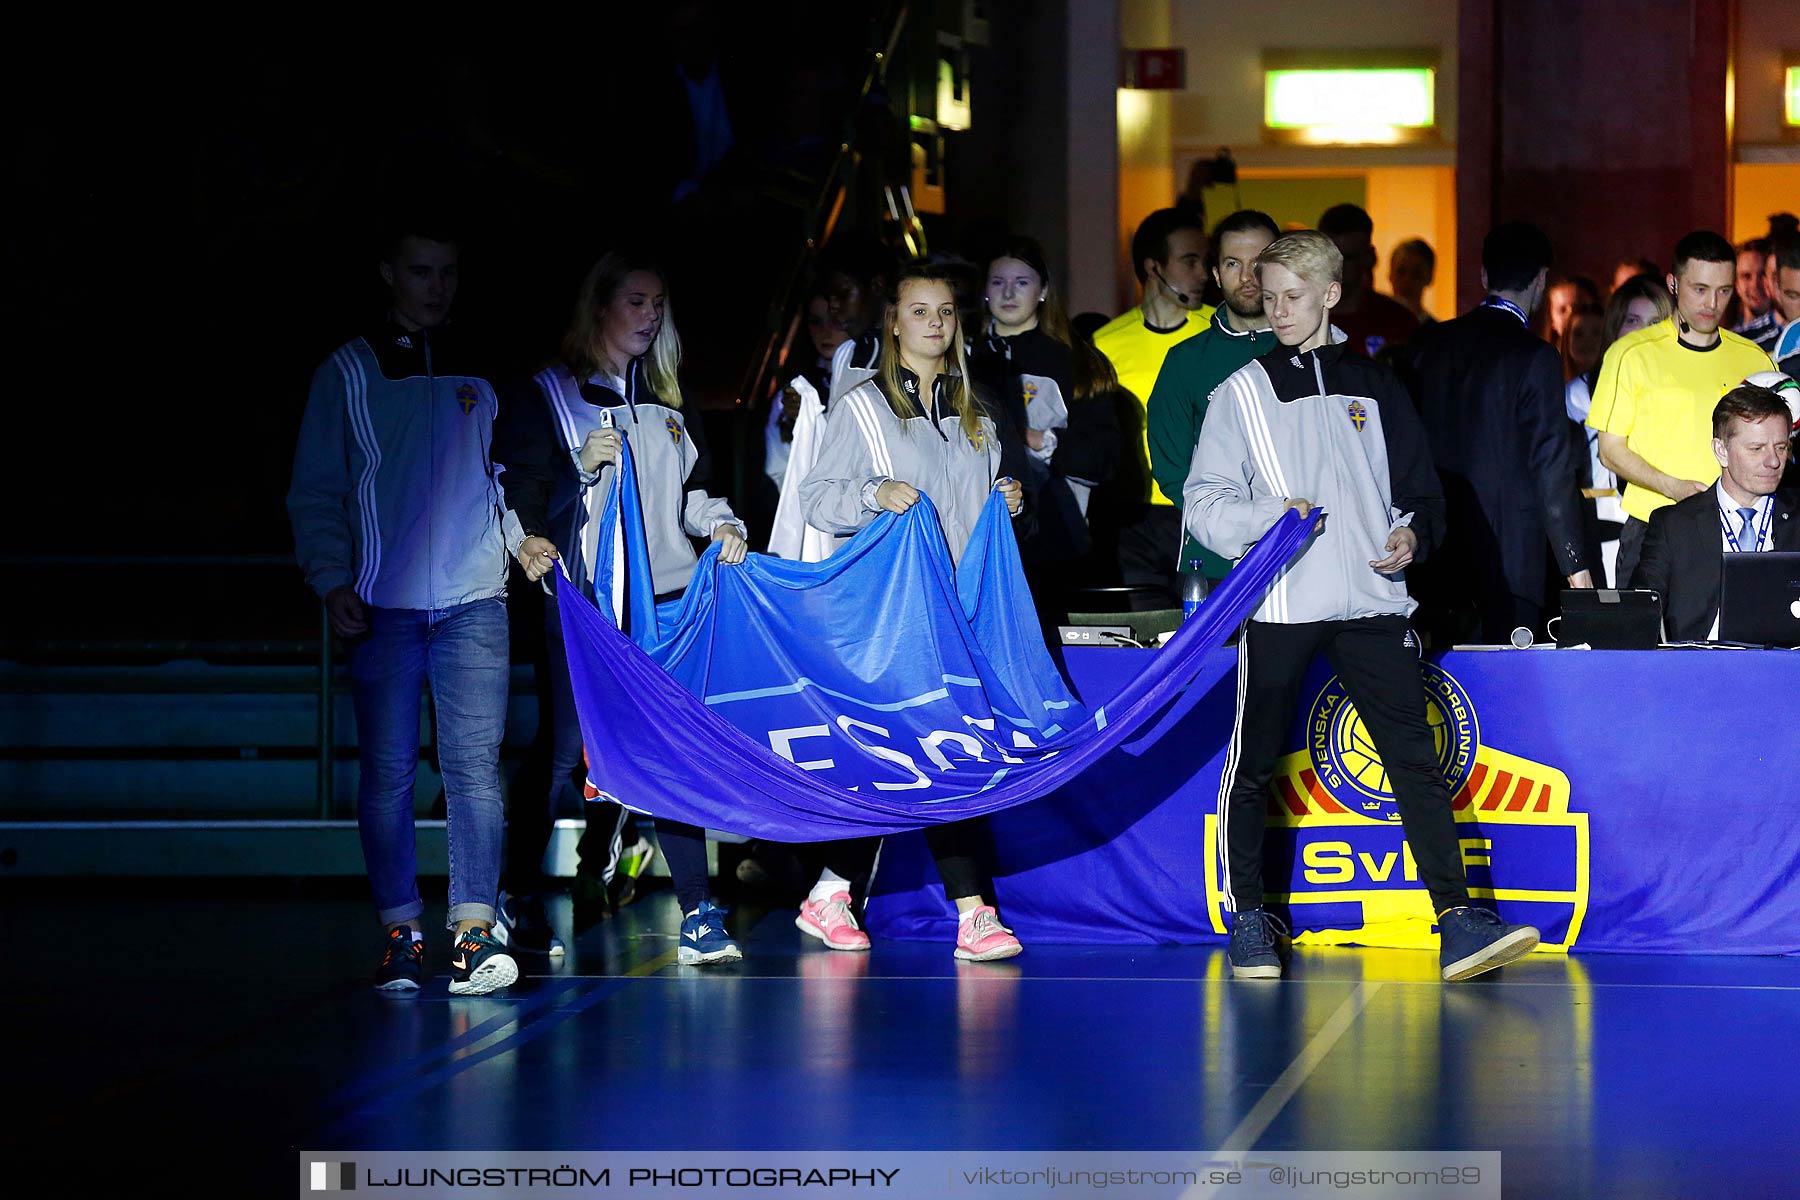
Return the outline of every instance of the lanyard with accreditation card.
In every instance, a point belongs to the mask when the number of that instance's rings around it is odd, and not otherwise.
[[[1767,543],[1774,505],[1772,501],[1766,497],[1757,504],[1763,510],[1754,541],[1748,552],[1739,542],[1737,536],[1731,528],[1731,522],[1724,508],[1720,506],[1718,511],[1722,530],[1732,552],[1742,553],[1759,551]]]

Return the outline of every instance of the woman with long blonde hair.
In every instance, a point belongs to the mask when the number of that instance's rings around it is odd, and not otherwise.
[[[904,513],[928,494],[936,511],[953,561],[960,559],[991,492],[1000,490],[1015,518],[1025,505],[1019,465],[1023,444],[1005,409],[978,395],[970,377],[952,278],[941,265],[915,264],[899,271],[880,328],[882,343],[877,365],[846,384],[829,412],[817,463],[799,487],[807,523],[829,534],[849,538],[883,512]],[[1019,954],[1020,942],[999,922],[982,866],[986,823],[978,819],[927,828],[925,837],[959,916],[955,958],[989,962]],[[796,925],[834,950],[862,951],[870,944],[850,909],[850,885],[858,871],[827,868],[801,908]],[[879,842],[869,839],[833,845],[830,855],[835,861],[871,863]]]
[[[632,449],[653,584],[659,601],[676,598],[686,589],[698,561],[690,538],[719,542],[721,563],[742,563],[747,549],[746,530],[725,499],[708,493],[710,462],[702,420],[688,420],[679,383],[681,345],[672,319],[664,274],[650,259],[617,252],[604,255],[586,275],[557,361],[535,376],[494,449],[507,502],[527,535],[515,553],[531,581],[539,580],[561,558],[568,576],[558,584],[591,593],[597,556],[598,515],[626,440]],[[742,957],[710,898],[704,830],[657,818],[658,841],[684,914],[678,950],[680,963],[698,965]],[[554,729],[552,782],[579,770],[582,747],[554,597],[546,604]],[[625,810],[611,803],[589,805],[589,826],[613,830],[607,863],[647,854],[647,842],[622,851]],[[514,862],[541,856],[544,841],[537,837]],[[631,801],[654,811],[654,796]]]

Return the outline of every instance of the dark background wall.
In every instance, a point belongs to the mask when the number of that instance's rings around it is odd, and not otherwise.
[[[670,268],[672,305],[686,344],[685,384],[708,420],[730,491],[732,407],[782,274],[798,253],[822,177],[850,127],[860,85],[892,4],[811,1],[760,7],[688,1],[644,9],[607,3],[536,24],[434,18],[394,24],[297,19],[257,34],[196,36],[176,27],[41,30],[18,38],[0,92],[8,120],[1,312],[9,348],[9,508],[0,544],[9,555],[137,552],[286,553],[292,547],[284,509],[293,441],[312,371],[333,347],[381,319],[385,300],[376,270],[380,233],[394,212],[448,210],[466,234],[455,320],[500,376],[536,369],[554,350],[586,266],[607,246],[648,242]],[[1061,256],[1061,0],[992,6],[993,44],[974,49],[976,129],[950,138],[950,213],[927,221],[933,249],[978,251],[1021,218]],[[232,636],[263,630],[305,633],[315,618],[296,572],[44,574],[10,566],[10,642],[40,636]],[[718,48],[738,150],[699,198],[669,203],[690,154],[675,62],[708,39]],[[875,100],[904,133],[907,98],[933,68],[901,53]],[[961,23],[961,3],[911,5],[922,44]],[[876,213],[852,207],[845,224],[879,224]]]
[[[1557,249],[1559,271],[1589,275],[1607,287],[1615,264],[1624,256],[1648,253],[1666,268],[1678,237],[1697,227],[1729,233],[1727,203],[1730,151],[1726,80],[1735,2],[1727,0],[1463,0],[1460,28],[1462,67],[1458,150],[1460,295],[1465,305],[1477,299],[1480,237],[1495,221],[1524,217],[1543,225]]]

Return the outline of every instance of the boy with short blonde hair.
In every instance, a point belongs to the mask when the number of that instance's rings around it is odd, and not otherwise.
[[[1279,978],[1286,927],[1265,905],[1262,860],[1269,786],[1307,667],[1319,652],[1330,659],[1382,757],[1411,849],[1441,930],[1440,974],[1445,981],[1469,978],[1525,955],[1538,943],[1538,932],[1470,905],[1450,795],[1427,718],[1404,570],[1442,539],[1446,508],[1422,425],[1404,388],[1390,370],[1344,349],[1344,336],[1330,322],[1341,293],[1342,255],[1330,239],[1311,231],[1279,237],[1256,258],[1264,306],[1279,345],[1229,377],[1212,396],[1184,491],[1186,529],[1223,558],[1238,559],[1291,508],[1315,519],[1313,536],[1270,588],[1239,642],[1239,706],[1219,796],[1220,872],[1234,917],[1228,958],[1235,978]]]

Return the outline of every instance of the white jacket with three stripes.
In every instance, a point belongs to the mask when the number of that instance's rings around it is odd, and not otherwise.
[[[840,545],[878,516],[873,494],[881,482],[891,479],[907,483],[930,498],[937,511],[953,562],[961,560],[1001,466],[1001,443],[992,420],[983,415],[980,431],[973,439],[963,432],[956,412],[939,410],[937,418],[896,416],[870,370],[864,379],[848,387],[829,408],[817,461],[799,486],[802,508],[807,524],[839,539]]]
[[[1410,614],[1418,607],[1408,594],[1404,571],[1384,576],[1368,564],[1388,558],[1387,541],[1396,528],[1410,526],[1417,539],[1414,561],[1422,561],[1443,538],[1444,500],[1422,424],[1403,385],[1389,369],[1345,350],[1339,341],[1305,354],[1279,346],[1234,373],[1212,393],[1183,491],[1185,528],[1202,544],[1226,559],[1240,559],[1281,517],[1290,499],[1304,499],[1328,512],[1323,530],[1314,534],[1274,582],[1252,618],[1260,622],[1291,624]]]

